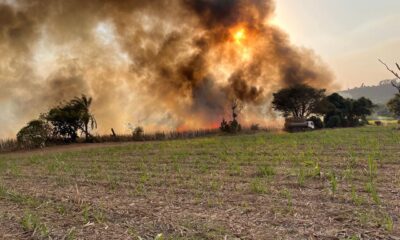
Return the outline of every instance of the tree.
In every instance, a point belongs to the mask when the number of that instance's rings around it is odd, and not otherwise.
[[[94,129],[97,128],[97,123],[93,114],[90,113],[90,107],[92,103],[92,98],[84,95],[80,96],[82,97],[77,97],[72,100],[71,99],[71,104],[75,106],[75,107],[79,112],[81,122],[81,126],[79,128],[85,135],[86,141],[88,141],[92,136],[90,133],[90,129]]]
[[[390,111],[394,114],[395,114],[396,117],[400,117],[400,92],[399,94],[395,94],[397,95],[392,99],[389,101],[387,105]]]
[[[81,124],[80,119],[80,113],[71,105],[69,104],[64,106],[58,106],[54,108],[50,109],[50,110],[44,117],[47,121],[51,123],[53,127],[53,132],[54,136],[62,137],[66,140],[73,142],[76,142],[78,135],[78,131]]]
[[[357,100],[353,100],[353,104],[352,108],[354,116],[364,124],[368,123],[366,117],[371,115],[373,111],[374,105],[370,99],[363,97],[362,97]]]
[[[282,112],[285,117],[291,117],[304,119],[309,117],[313,114],[319,114],[323,113],[322,106],[324,101],[325,95],[325,89],[316,89],[307,85],[303,84],[298,84],[287,88],[283,89],[278,92],[273,94],[274,98],[272,103],[275,110]]]
[[[45,147],[46,143],[51,136],[51,129],[49,125],[44,120],[40,119],[36,120],[31,121],[17,133],[17,140],[19,144],[23,147],[28,148],[34,148]]]
[[[231,105],[232,113],[232,120],[228,123],[224,118],[222,121],[220,126],[220,130],[224,132],[235,133],[240,132],[242,128],[240,124],[237,119],[239,113],[242,107],[242,106],[238,100],[236,99],[232,101],[232,107]]]
[[[396,72],[390,68],[389,67],[387,64],[382,61],[383,60],[378,59],[387,69],[389,71],[398,79],[396,80],[392,80],[391,82],[392,84],[399,92],[400,94],[400,82],[398,81],[396,81],[399,80],[400,80],[400,74]],[[397,63],[395,64],[398,70],[400,71],[400,65]]]
[[[83,96],[80,98],[76,98],[66,103],[60,105],[51,109],[48,113],[44,115],[44,119],[51,123],[53,127],[53,131],[54,135],[62,137],[67,140],[75,143],[78,137],[78,132],[84,133],[86,137],[86,140],[88,140],[90,136],[90,129],[97,127],[95,117],[90,113],[89,108],[93,99]]]
[[[325,114],[324,119],[326,127],[352,127],[366,124],[367,122],[366,117],[372,114],[372,110],[374,106],[371,100],[363,97],[359,99],[355,100],[347,98],[347,100],[337,93],[334,93],[326,98],[328,104],[327,108],[328,110]]]

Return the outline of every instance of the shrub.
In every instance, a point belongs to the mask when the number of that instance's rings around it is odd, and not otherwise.
[[[166,134],[163,132],[158,132],[153,136],[155,136],[155,140],[165,140],[166,138]]]
[[[250,127],[250,128],[252,131],[256,131],[260,130],[260,128],[259,124],[252,124]]]
[[[20,146],[24,148],[38,148],[45,147],[46,143],[50,137],[51,135],[51,129],[50,127],[45,121],[41,120],[34,120],[30,122],[27,125],[19,131],[17,135],[17,140]]]
[[[133,133],[133,139],[136,141],[143,141],[144,139],[144,129],[141,127],[139,126],[134,129],[132,135]]]
[[[323,121],[318,117],[317,116],[313,116],[308,119],[307,120],[307,121],[311,121],[313,122],[316,129],[320,129],[324,127]]]
[[[341,127],[342,125],[340,116],[336,115],[332,115],[334,116],[330,116],[327,121],[326,127],[331,128]]]
[[[242,128],[238,121],[235,118],[234,120],[229,122],[229,123],[224,119],[223,119],[220,126],[220,130],[223,132],[232,133],[236,133],[241,131],[242,129]]]
[[[223,119],[220,125],[220,130],[223,132],[229,132],[230,128],[228,122],[224,119]]]

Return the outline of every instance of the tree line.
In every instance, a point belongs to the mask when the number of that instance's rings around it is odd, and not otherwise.
[[[304,84],[298,84],[283,89],[273,94],[273,99],[272,103],[273,109],[281,113],[286,118],[293,118],[313,121],[316,128],[354,127],[364,125],[368,123],[367,116],[371,115],[373,110],[374,105],[371,100],[363,97],[355,100],[343,97],[337,93],[326,95],[326,90],[314,88]],[[90,132],[97,128],[97,122],[90,110],[92,103],[92,98],[83,95],[66,102],[63,102],[52,108],[46,113],[40,115],[39,118],[31,121],[17,133],[17,142],[26,148],[43,147],[50,142],[74,143],[83,135],[86,142],[91,142],[96,139]],[[232,105],[232,121],[222,120],[220,130],[224,132],[235,133],[239,132],[242,128],[238,120],[239,113],[243,106],[240,102],[234,101]],[[400,93],[388,103],[389,108],[398,116],[400,116]],[[132,128],[133,140],[144,140],[144,131],[142,127]],[[259,125],[255,124],[250,129],[258,129]]]
[[[367,116],[371,115],[373,110],[374,105],[371,100],[363,97],[356,100],[342,97],[340,94],[336,93],[326,96],[326,89],[317,89],[304,84],[298,84],[281,90],[273,94],[274,99],[272,103],[274,110],[282,113],[284,117],[289,118],[301,119],[313,121],[317,128],[327,127],[331,128],[340,127],[354,127],[364,125],[368,123]]]
[[[67,143],[76,142],[79,136],[79,134],[84,135],[86,143],[87,142],[93,141],[94,138],[90,132],[98,126],[94,115],[89,111],[92,103],[92,98],[83,95],[80,97],[76,97],[70,101],[61,103],[57,106],[52,108],[46,113],[40,115],[39,118],[31,121],[17,133],[17,142],[26,147],[44,147],[48,141],[60,141]]]

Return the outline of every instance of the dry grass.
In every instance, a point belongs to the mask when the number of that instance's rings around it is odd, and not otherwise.
[[[161,132],[157,132],[147,133],[135,138],[132,134],[118,135],[114,136],[110,135],[97,135],[92,139],[91,143],[101,143],[124,142],[137,142],[160,141],[171,140],[199,138],[203,137],[212,136],[225,135],[218,129],[198,129],[200,130],[180,131]],[[16,139],[11,139],[1,140],[0,138],[0,153],[6,153],[19,151],[26,150],[33,150],[28,146],[24,146],[18,143]],[[77,143],[69,143],[64,140],[65,139],[57,138],[48,139],[46,145],[48,147],[61,146],[75,144],[81,144],[85,143],[85,138],[81,137],[83,138],[78,138]],[[280,127],[279,126],[272,128],[261,128],[255,131],[249,128],[244,128],[241,132],[241,134],[253,134],[257,132],[267,131],[268,132],[275,132],[280,131]]]
[[[390,239],[400,235],[399,221],[400,167],[400,132],[391,127],[371,127],[330,130],[291,134],[261,133],[253,135],[227,136],[218,136],[186,140],[134,143],[112,146],[44,150],[38,152],[0,155],[0,235],[4,239],[123,239],[153,239],[162,235],[165,239]]]

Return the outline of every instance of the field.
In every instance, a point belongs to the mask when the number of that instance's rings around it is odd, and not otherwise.
[[[0,235],[2,239],[205,239],[399,239],[400,193],[400,132],[392,126],[381,127],[370,126],[361,128],[329,130],[293,134],[260,132],[252,135],[219,136],[194,139],[153,142],[60,147],[38,151],[7,154],[0,155]]]

